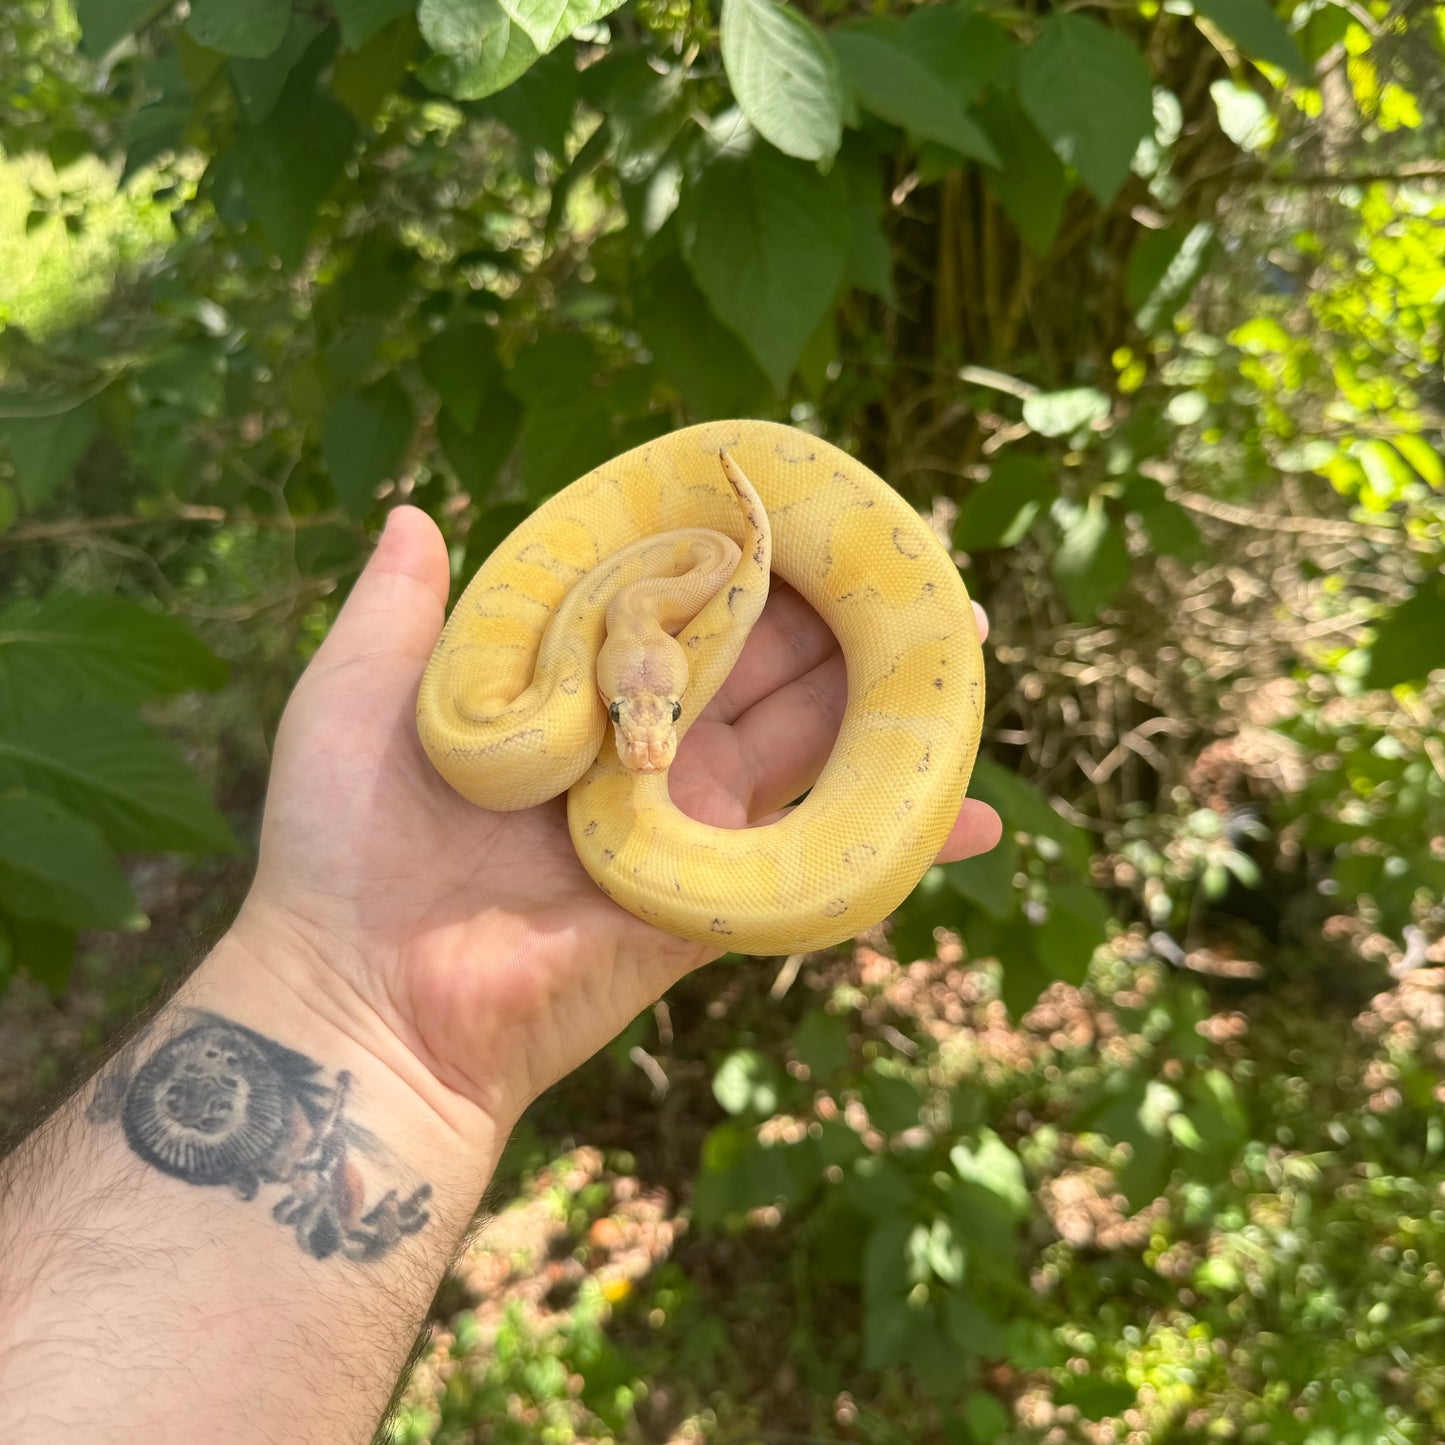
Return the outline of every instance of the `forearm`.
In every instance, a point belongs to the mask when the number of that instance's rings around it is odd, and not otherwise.
[[[409,1052],[348,999],[308,987],[307,972],[234,935],[224,941],[144,1033],[0,1166],[0,1438],[69,1442],[306,1440],[362,1443],[370,1438],[430,1300],[473,1215],[505,1138],[474,1106],[442,1089]]]

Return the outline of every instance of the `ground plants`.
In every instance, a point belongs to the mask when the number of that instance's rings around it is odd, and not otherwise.
[[[973,787],[1006,817],[1004,843],[988,857],[936,869],[846,974],[803,959],[783,966],[772,1023],[717,1043],[693,1209],[712,1248],[785,1230],[806,1384],[822,1399],[873,1382],[852,1418],[860,1439],[1008,1440],[1131,1429],[1155,1439],[1427,1440],[1440,1434],[1441,1379],[1432,1352],[1440,1135],[1427,1009],[1409,977],[1439,959],[1445,799],[1435,642],[1441,623],[1442,12],[1439,6],[1250,0],[1037,6],[572,0],[333,0],[326,5],[0,0],[0,307],[0,968],[62,988],[78,930],[138,926],[138,855],[226,849],[250,833],[259,773],[215,766],[218,730],[261,741],[388,506],[412,500],[444,521],[459,581],[521,515],[592,464],[683,422],[738,413],[788,418],[854,449],[930,516],[996,620],[989,744]],[[601,1364],[602,1308],[546,1339],[514,1322],[484,1369],[466,1347],[443,1406],[402,1421],[408,1438],[462,1438],[524,1395],[556,1431],[580,1430],[570,1376],[590,1375],[589,1430],[636,1431],[636,1359]],[[646,1017],[614,1057],[666,1052]],[[728,1318],[725,1297],[703,1294],[696,1318]],[[722,1342],[687,1358],[702,1379]],[[226,823],[192,764],[226,796]]]

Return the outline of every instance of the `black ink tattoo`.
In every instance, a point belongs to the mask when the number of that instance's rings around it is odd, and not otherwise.
[[[300,1053],[214,1014],[192,1011],[185,1016],[189,1026],[147,1054],[148,1035],[123,1052],[100,1078],[86,1117],[94,1123],[119,1122],[131,1151],[154,1168],[193,1185],[230,1186],[242,1200],[253,1200],[264,1183],[284,1186],[287,1192],[273,1205],[273,1218],[294,1230],[303,1249],[319,1260],[338,1253],[348,1259],[366,1261],[382,1258],[403,1237],[417,1233],[429,1220],[430,1185],[423,1184],[404,1197],[391,1186],[373,1204],[366,1201],[384,1184],[371,1176],[398,1167],[379,1141],[345,1114],[353,1078],[341,1070],[330,1088],[321,1078],[321,1066]]]

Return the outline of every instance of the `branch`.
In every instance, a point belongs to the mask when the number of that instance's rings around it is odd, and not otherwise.
[[[0,537],[0,547],[24,545],[33,542],[63,541],[104,534],[135,527],[158,526],[179,523],[210,523],[226,525],[301,529],[348,521],[338,510],[300,516],[242,513],[230,513],[220,506],[185,504],[163,515],[152,516],[120,515],[22,523],[16,524]]]
[[[1183,492],[1172,496],[1173,500],[1188,509],[1227,523],[1270,532],[1288,532],[1317,536],[1339,541],[1355,541],[1364,540],[1387,546],[1400,546],[1404,535],[1397,530],[1344,521],[1261,512]]]
[[[1296,188],[1322,188],[1337,186],[1400,182],[1433,177],[1445,177],[1445,161],[1426,160],[1404,163],[1388,171],[1344,172],[1338,174],[1316,173],[1292,177],[1264,176],[1258,178],[1253,184],[1262,186]]]

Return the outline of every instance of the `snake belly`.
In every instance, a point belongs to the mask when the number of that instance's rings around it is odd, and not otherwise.
[[[958,571],[931,529],[892,488],[852,457],[816,437],[778,423],[743,419],[692,426],[651,441],[594,470],[541,505],[484,563],[453,608],[420,686],[418,734],[435,767],[457,792],[482,807],[504,811],[528,807],[567,791],[570,834],[581,862],[599,888],[631,913],[677,936],[744,954],[785,954],[828,947],[876,925],[906,897],[934,859],[957,815],[977,753],[984,700],[983,662],[974,613]],[[594,675],[609,599],[636,577],[682,571],[697,528],[734,538],[742,554],[728,583],[676,635],[689,654],[690,678],[676,730],[680,739],[725,679],[765,601],[770,569],[800,591],[836,635],[846,663],[848,698],[837,742],[805,800],[779,821],[735,830],[707,825],[685,816],[669,798],[667,775],[630,773],[618,758]],[[718,460],[724,448],[752,486],[735,492]]]

